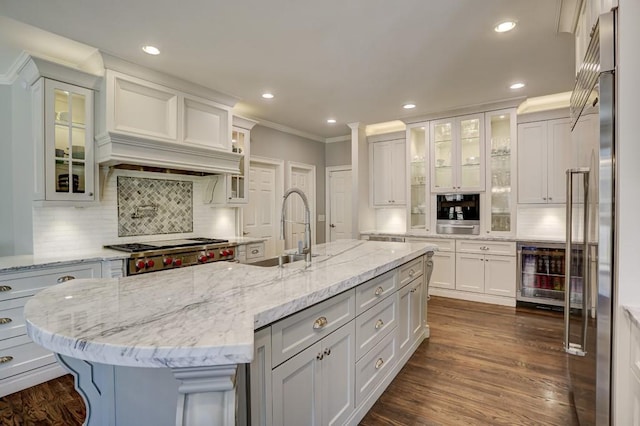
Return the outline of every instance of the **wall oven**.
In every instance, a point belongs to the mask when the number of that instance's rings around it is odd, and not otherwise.
[[[437,212],[436,233],[441,234],[464,234],[479,235],[480,231],[480,194],[442,194],[437,196]]]

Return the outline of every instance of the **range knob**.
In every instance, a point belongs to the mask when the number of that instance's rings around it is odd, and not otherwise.
[[[144,269],[146,267],[146,263],[142,260],[140,260],[136,262],[136,268],[139,270]]]
[[[209,252],[208,251],[207,256],[209,259],[213,259],[215,257],[215,253],[213,252]]]
[[[228,255],[228,251],[226,250],[221,250],[220,253],[221,256],[224,257]]]
[[[174,259],[173,262],[174,265],[177,266],[181,266],[182,264],[182,260],[180,259]]]
[[[198,259],[200,262],[205,263],[207,260],[208,259],[206,255],[205,254],[201,254]]]
[[[166,266],[172,265],[174,262],[174,261],[171,257],[167,257],[163,259],[163,264]]]
[[[146,262],[146,266],[147,268],[151,268],[155,265],[154,261],[150,259]]]
[[[234,250],[232,249],[228,249],[227,254],[229,256],[233,255],[234,254]]]

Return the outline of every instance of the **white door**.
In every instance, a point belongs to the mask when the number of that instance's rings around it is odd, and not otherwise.
[[[277,208],[276,191],[276,170],[274,166],[259,164],[251,164],[249,172],[249,200],[248,204],[244,209],[244,233],[247,237],[266,238],[265,245],[265,257],[268,258],[276,256],[276,240],[278,237],[279,223],[276,217]]]
[[[328,241],[334,241],[340,239],[347,239],[352,238],[352,220],[351,215],[352,179],[351,170],[336,170],[329,172],[329,177],[330,205],[328,221],[329,221],[329,232]]]
[[[285,249],[297,248],[299,240],[304,245],[305,238],[304,235],[305,210],[303,200],[296,194],[292,194],[287,200],[287,204],[285,207],[287,210],[286,238],[285,245]],[[289,188],[295,187],[303,191],[307,197],[311,214],[312,240],[312,244],[316,244],[313,236],[315,209],[315,182],[314,177],[315,171],[308,168],[293,166],[290,171]]]

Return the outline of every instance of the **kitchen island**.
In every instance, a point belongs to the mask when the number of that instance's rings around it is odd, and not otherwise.
[[[75,280],[41,291],[26,304],[25,311],[28,334],[38,344],[56,353],[58,358],[76,377],[76,384],[87,405],[87,425],[141,424],[168,425],[235,424],[236,371],[239,364],[250,363],[254,356],[254,331],[359,286],[436,250],[435,246],[422,243],[397,243],[344,240],[313,247],[315,256],[309,269],[299,262],[268,268],[223,262],[116,279]]]

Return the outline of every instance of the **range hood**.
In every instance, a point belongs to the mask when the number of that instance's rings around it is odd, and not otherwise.
[[[232,151],[232,109],[238,99],[181,79],[141,67],[121,59],[102,53],[105,69],[101,88],[96,97],[96,142],[95,157],[100,166],[137,166],[159,169],[171,169],[173,173],[181,171],[209,174],[239,174],[242,154]]]

